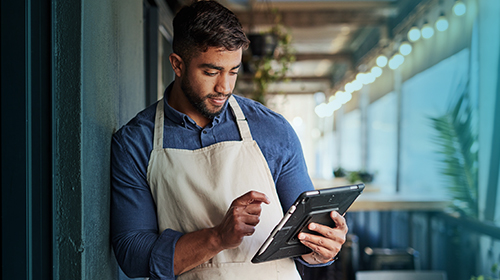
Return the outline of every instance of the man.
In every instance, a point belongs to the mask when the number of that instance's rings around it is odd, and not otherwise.
[[[292,128],[282,117],[256,102],[232,94],[241,64],[242,50],[247,47],[249,42],[234,14],[216,2],[203,0],[183,9],[174,18],[173,52],[169,57],[176,76],[174,82],[167,88],[164,98],[141,112],[113,136],[112,149],[112,185],[111,218],[112,242],[118,262],[126,274],[133,277],[149,277],[155,279],[222,279],[300,279],[292,259],[285,259],[257,264],[249,261],[282,216],[301,192],[313,189],[305,164],[299,141]],[[310,228],[323,236],[300,234],[301,242],[312,249],[312,253],[302,256],[298,260],[312,266],[330,264],[344,243],[347,227],[344,219],[335,211],[331,215],[337,226],[332,228],[311,223]]]

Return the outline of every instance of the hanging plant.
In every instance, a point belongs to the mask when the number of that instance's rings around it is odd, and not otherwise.
[[[284,27],[281,23],[281,17],[276,10],[272,10],[275,15],[275,25],[267,32],[261,33],[260,36],[249,35],[251,42],[250,47],[253,55],[252,60],[254,71],[252,80],[254,85],[253,99],[265,104],[265,98],[268,88],[271,83],[282,81],[289,81],[286,77],[291,65],[295,60],[294,50],[291,45],[292,37],[289,30]]]

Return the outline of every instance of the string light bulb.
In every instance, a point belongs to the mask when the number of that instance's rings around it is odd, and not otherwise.
[[[397,69],[404,61],[404,56],[398,53],[399,54],[395,54],[390,60],[388,64],[389,64],[389,68],[393,70]]]
[[[340,91],[338,91],[335,95],[336,99],[334,100],[339,100],[337,101],[341,103],[339,104],[344,104],[351,100],[352,98],[352,94],[348,92]]]
[[[459,1],[456,1],[452,9],[457,16],[461,16],[465,14],[466,12],[466,6],[461,0],[457,0]]]
[[[427,39],[431,38],[434,34],[434,30],[431,25],[427,22],[422,26],[422,28],[421,33],[423,38],[426,39]]]
[[[361,81],[363,84],[363,82],[365,75],[365,74],[360,72],[360,74],[359,72],[356,76],[356,80]]]
[[[354,89],[354,85],[353,87],[352,83],[348,82],[350,83],[348,83],[344,86],[345,92],[351,93],[355,91]]]
[[[411,44],[407,42],[403,42],[400,46],[399,49],[400,53],[405,56],[409,55],[411,53],[412,49],[412,48]]]
[[[377,78],[381,76],[383,71],[380,67],[376,66],[375,66],[371,68],[371,73]]]
[[[408,32],[407,36],[408,38],[411,42],[415,42],[419,40],[421,36],[421,33],[419,29],[415,26],[413,26]]]
[[[363,83],[361,81],[355,80],[352,83],[353,89],[353,93],[354,91],[358,91],[363,87]]]
[[[447,19],[443,13],[442,13],[438,19],[435,24],[435,26],[438,31],[442,32],[448,29],[449,25],[449,23]]]
[[[367,72],[364,77],[364,79],[363,83],[367,85],[372,83],[376,80],[376,76],[372,73],[371,72]]]
[[[376,60],[377,67],[378,66],[382,68],[386,66],[388,62],[388,60],[386,56],[384,55],[380,55]]]

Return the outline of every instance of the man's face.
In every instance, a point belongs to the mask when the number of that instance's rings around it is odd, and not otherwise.
[[[230,51],[218,48],[210,48],[205,52],[200,52],[197,56],[193,57],[186,67],[181,83],[181,88],[186,98],[197,111],[206,118],[212,119],[219,115],[226,101],[232,93],[236,82],[237,74],[241,64],[242,50]]]

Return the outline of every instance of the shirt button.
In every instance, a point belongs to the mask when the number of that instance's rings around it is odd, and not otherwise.
[[[207,134],[207,131],[205,130],[202,131],[204,132],[202,133]]]

